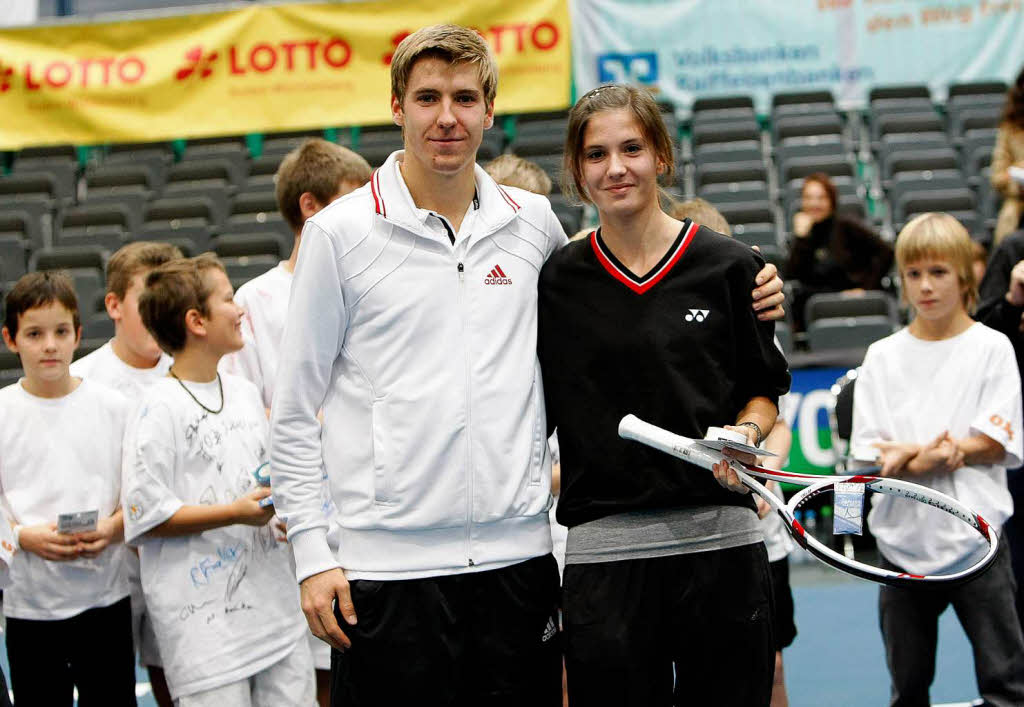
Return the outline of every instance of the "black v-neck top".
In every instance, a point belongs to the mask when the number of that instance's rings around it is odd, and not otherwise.
[[[596,231],[587,239],[572,243],[550,257],[540,274],[538,343],[550,431],[557,427],[561,459],[561,489],[557,520],[569,526],[630,510],[706,505],[753,505],[752,497],[723,490],[708,471],[617,436],[619,420],[627,413],[691,438],[703,438],[708,427],[732,424],[751,397],[764,396],[775,400],[789,389],[788,363],[773,343],[774,324],[758,321],[751,307],[754,280],[764,261],[749,247],[687,220],[668,252],[647,274],[633,274],[614,257]]]

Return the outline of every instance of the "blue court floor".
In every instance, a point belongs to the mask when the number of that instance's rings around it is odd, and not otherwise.
[[[784,652],[786,680],[792,707],[883,707],[888,704],[888,680],[882,643],[877,624],[877,585],[847,577],[812,561],[791,565],[798,635],[794,645]],[[932,704],[966,705],[977,698],[972,656],[969,645],[953,613],[950,609],[942,616],[935,685],[932,690]],[[139,707],[155,707],[145,673],[137,672]],[[5,648],[0,654],[0,666],[9,675]]]

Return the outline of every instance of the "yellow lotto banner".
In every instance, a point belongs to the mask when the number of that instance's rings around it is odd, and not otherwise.
[[[496,112],[507,113],[560,109],[569,105],[571,64],[568,0],[381,0],[374,2],[260,5],[237,10],[120,22],[0,29],[0,150],[61,143],[88,144],[160,140],[390,122],[390,58],[399,41],[419,27],[446,21],[472,27],[488,40],[496,56],[500,73]]]

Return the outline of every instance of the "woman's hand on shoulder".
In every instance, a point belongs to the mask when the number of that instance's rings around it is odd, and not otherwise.
[[[779,276],[776,266],[771,263],[768,263],[759,271],[755,278],[755,288],[752,292],[753,308],[761,321],[774,321],[782,319],[785,315],[784,305],[785,297],[783,290],[784,283]]]

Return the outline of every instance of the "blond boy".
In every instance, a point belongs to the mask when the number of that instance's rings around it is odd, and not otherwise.
[[[1006,482],[1006,468],[1021,464],[1021,388],[1012,346],[1004,335],[970,319],[976,295],[970,240],[966,230],[951,215],[932,213],[916,217],[904,227],[896,242],[896,257],[906,299],[915,316],[909,326],[869,347],[855,388],[852,448],[858,457],[873,448],[878,453],[883,475],[907,478],[949,494],[977,511],[998,530],[1014,510]],[[964,584],[939,590],[881,587],[879,601],[880,621],[892,684],[892,705],[927,704],[935,667],[936,627],[939,616],[951,603],[973,647],[979,690],[986,705],[1024,705],[1024,644],[1014,604],[1012,573],[1007,545],[1003,543],[991,569]],[[874,501],[868,521],[887,567],[919,575],[949,573],[973,563],[982,549],[983,540],[958,519],[924,505],[881,496]]]
[[[544,196],[550,195],[552,188],[552,183],[550,178],[539,165],[516,155],[510,154],[503,154],[490,161],[483,169],[499,184],[518,188]]]
[[[18,704],[71,707],[75,687],[82,704],[136,705],[129,588],[125,569],[122,514],[120,509],[122,437],[130,407],[127,399],[97,382],[73,377],[68,368],[81,334],[77,303],[71,279],[64,273],[36,272],[23,276],[7,296],[3,337],[7,347],[19,355],[25,375],[18,383],[0,390],[0,502],[10,518],[20,550],[10,563],[12,585],[4,590],[7,645],[13,689]],[[76,533],[68,524],[68,514],[79,514],[79,528],[92,524],[95,529]]]
[[[138,304],[142,320],[163,350],[175,358],[170,375],[147,388],[125,440],[126,539],[139,548],[143,591],[161,651],[169,690],[178,707],[247,707],[251,704],[312,704],[313,670],[286,544],[278,543],[268,523],[275,510],[265,502],[270,490],[257,487],[257,473],[266,462],[267,420],[255,386],[243,378],[217,372],[221,357],[242,347],[241,310],[234,302],[232,287],[220,262],[211,253],[195,258],[170,262],[150,272]]]

